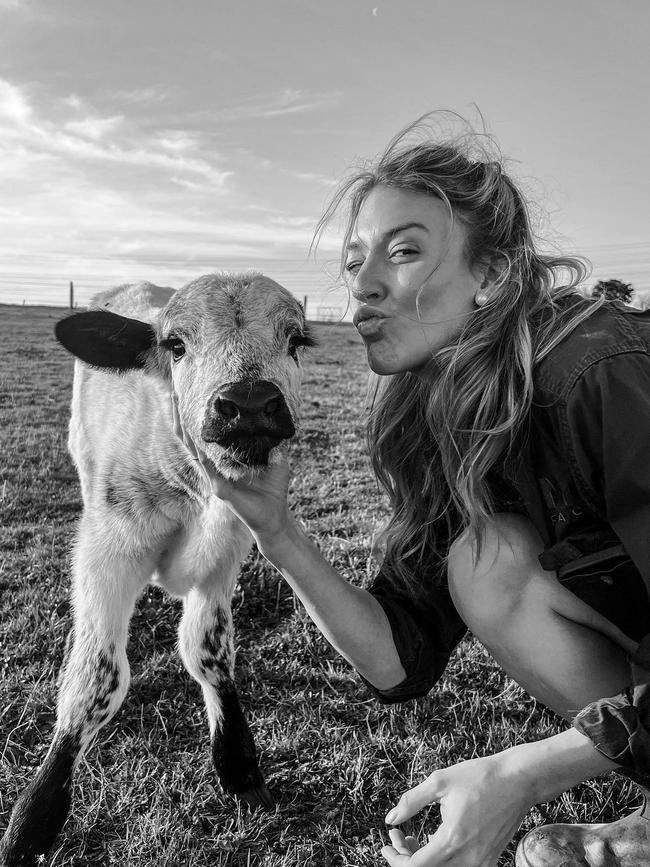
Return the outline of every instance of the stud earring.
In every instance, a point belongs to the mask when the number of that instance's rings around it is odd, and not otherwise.
[[[489,296],[487,292],[483,290],[478,290],[475,296],[475,303],[477,307],[481,307],[485,305],[489,300]]]

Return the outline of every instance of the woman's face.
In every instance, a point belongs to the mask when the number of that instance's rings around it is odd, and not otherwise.
[[[362,204],[346,254],[346,269],[352,293],[359,304],[354,316],[354,324],[365,342],[369,366],[378,374],[393,374],[408,371],[417,372],[425,365],[435,351],[447,345],[457,337],[468,317],[475,308],[474,297],[484,277],[480,270],[470,268],[464,254],[466,231],[457,219],[452,226],[448,209],[442,201],[431,195],[377,185],[371,190]]]

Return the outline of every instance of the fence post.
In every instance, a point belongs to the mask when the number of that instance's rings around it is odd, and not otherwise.
[[[305,318],[307,317],[307,305],[308,299],[307,295],[305,295],[303,301],[303,306]]]
[[[73,281],[70,281],[69,288],[70,286],[70,299],[69,303],[70,307],[70,311],[74,309],[74,288]]]

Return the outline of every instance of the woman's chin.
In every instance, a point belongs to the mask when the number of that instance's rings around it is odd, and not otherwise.
[[[379,375],[390,375],[393,371],[390,365],[380,352],[375,351],[374,344],[366,344],[367,362],[371,371]]]
[[[367,359],[368,365],[373,372],[378,375],[392,375],[414,370],[420,368],[423,362],[402,357],[375,344],[370,343],[366,345]]]

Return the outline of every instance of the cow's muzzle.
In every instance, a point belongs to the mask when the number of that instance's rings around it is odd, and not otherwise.
[[[283,394],[273,383],[262,381],[228,383],[219,389],[210,400],[202,431],[202,439],[208,443],[215,443],[231,452],[233,457],[239,462],[250,465],[267,463],[270,450],[284,440],[294,436],[295,428]]]

